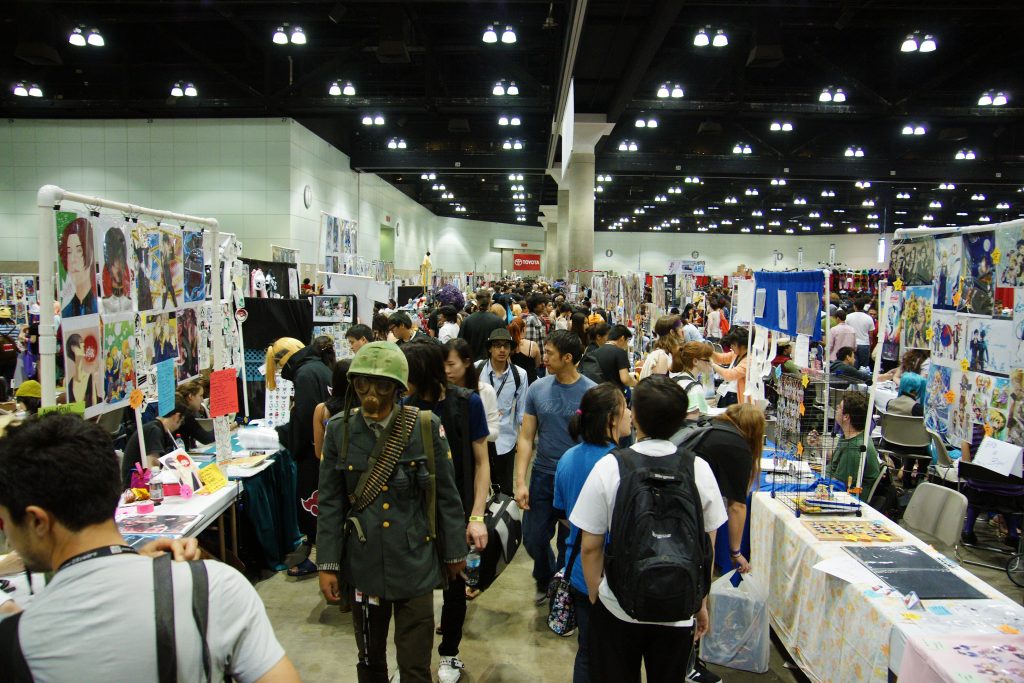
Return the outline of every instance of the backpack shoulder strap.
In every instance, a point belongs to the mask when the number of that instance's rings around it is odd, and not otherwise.
[[[209,581],[205,563],[201,560],[188,562],[192,577],[192,611],[194,620],[199,632],[203,667],[207,683],[211,682],[211,659],[209,645],[207,639],[209,604]]]
[[[525,371],[521,368],[513,363],[509,362],[509,365],[512,372],[515,385],[515,388],[517,395],[522,383],[519,372],[523,372],[525,376]]]
[[[163,554],[153,560],[154,598],[154,614],[156,625],[156,639],[158,678],[159,683],[177,683],[177,668],[173,595],[173,585],[171,559],[170,554]]]
[[[5,671],[4,679],[16,683],[30,683],[34,680],[24,656],[19,639],[19,627],[20,619],[23,613],[18,613],[0,620],[0,671]]]
[[[436,522],[436,456],[434,448],[431,411],[421,411],[418,417],[421,429],[421,437],[426,458],[429,477],[429,485],[424,505],[427,518],[429,531],[432,539],[436,539],[437,535]]]

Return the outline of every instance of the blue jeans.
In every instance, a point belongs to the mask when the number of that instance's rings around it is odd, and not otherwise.
[[[583,593],[572,587],[571,591],[578,629],[578,649],[575,659],[572,683],[590,683],[588,650],[587,649],[587,639],[589,627],[590,612],[592,607],[587,593]]]
[[[565,542],[568,532],[567,527],[559,523],[553,509],[554,475],[538,471],[536,467],[532,472],[529,487],[529,509],[526,513],[523,524],[524,545],[530,557],[534,560],[533,577],[539,592],[546,592],[552,576],[565,564]],[[551,540],[557,528],[557,559],[551,547]]]
[[[870,345],[858,345],[855,350],[855,361],[858,367],[866,367],[873,368],[873,365],[871,361],[870,350]]]

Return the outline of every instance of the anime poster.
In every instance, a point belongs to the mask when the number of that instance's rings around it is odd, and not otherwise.
[[[130,312],[134,309],[133,296],[134,292],[133,279],[135,271],[134,260],[135,256],[134,249],[129,249],[130,237],[127,233],[125,221],[121,217],[106,216],[93,220],[96,235],[96,252],[100,258],[99,270],[100,274],[100,308],[103,315]]]
[[[991,316],[993,313],[995,266],[992,254],[995,248],[996,241],[994,231],[967,234],[963,236],[963,247],[962,274],[963,291],[957,307],[958,311],[969,314]]]
[[[206,296],[206,271],[204,253],[204,232],[200,230],[184,230],[183,235],[183,264],[184,274],[183,278],[184,298],[186,302],[199,302],[204,300]]]
[[[148,347],[146,351],[150,365],[154,365],[168,359],[177,359],[178,355],[177,346],[177,323],[175,311],[146,315],[147,342]]]
[[[321,239],[324,271],[331,273],[340,272],[340,257],[342,244],[341,223],[337,217],[322,213],[321,218]]]
[[[198,334],[199,370],[212,369],[212,347],[213,339],[212,335],[213,321],[213,305],[204,303],[198,307]]]
[[[149,226],[142,226],[141,248],[137,250],[139,286],[138,287],[139,311],[177,309],[183,301],[182,237],[180,228]],[[148,283],[144,286],[141,281],[144,277]]]
[[[137,313],[133,317],[133,355],[135,363],[135,376],[136,386],[150,399],[155,399],[156,385],[155,380],[149,381],[152,370],[151,345],[149,339],[149,335],[146,323],[148,315]]]
[[[1024,368],[1016,367],[1011,371],[1009,379],[1009,389],[1006,404],[1006,440],[1018,446],[1024,446]],[[992,404],[995,405],[995,399]]]
[[[931,326],[932,316],[932,288],[927,286],[906,287],[904,298],[901,339],[904,349],[929,349],[928,330]]]
[[[195,377],[199,374],[199,338],[197,309],[193,306],[176,311],[178,355],[178,361],[176,365],[177,378],[179,382]]]
[[[932,284],[935,265],[936,248],[931,237],[923,239],[915,240],[894,245],[891,254],[889,267],[891,280],[901,279],[905,286],[926,285]]]
[[[950,404],[947,398],[947,394],[950,390],[953,369],[932,363],[928,374],[926,390],[925,421],[926,427],[942,435],[947,435],[949,424]]]
[[[75,212],[57,211],[55,217],[58,271],[58,290],[62,319],[98,313],[97,296],[95,245],[92,225],[90,217]],[[7,292],[11,291],[9,282],[7,286]]]
[[[968,336],[967,331],[968,319],[951,312],[933,311],[931,327],[932,331],[930,340],[931,360],[940,364],[950,366],[957,366],[966,353]]]
[[[349,323],[353,322],[354,296],[315,296],[313,300],[314,307],[313,316],[314,322]]]
[[[982,373],[965,373],[969,384],[971,417],[973,423],[984,424],[988,413],[995,388],[996,377]]]
[[[133,359],[134,331],[135,314],[128,312],[103,317],[103,361],[104,383],[104,402],[111,407],[121,407],[125,405],[135,385],[135,364]]]
[[[1014,300],[1014,305],[1012,318],[1014,345],[1014,357],[1012,363],[1014,367],[1024,367],[1024,287],[1015,289]]]
[[[99,315],[90,315],[62,319],[61,326],[64,347],[65,389],[67,403],[83,402],[85,406],[85,417],[88,418],[103,412],[103,394],[104,390],[101,353],[102,347],[102,333]]]
[[[333,341],[335,353],[337,359],[352,358],[354,355],[346,335],[350,325],[341,323],[335,323],[333,324],[314,325],[313,330],[313,338],[320,336],[325,336],[330,337]]]
[[[1011,369],[1016,345],[1013,335],[1013,321],[984,318],[969,318],[968,322],[967,357],[971,371],[1003,375],[1008,375]]]
[[[4,302],[12,300],[12,280],[11,276],[5,276],[0,276],[0,301]]]
[[[353,221],[343,221],[341,252],[345,254],[351,254],[353,255],[357,253],[357,240],[358,234],[357,227],[357,223]]]
[[[955,310],[960,299],[960,280],[963,258],[962,259],[963,241],[960,236],[934,239],[935,273],[933,283],[933,293],[932,300],[935,308],[951,310]]]
[[[974,422],[972,408],[974,392],[973,386],[969,375],[974,374],[955,371],[952,376],[951,385],[957,388],[953,391],[956,395],[949,411],[949,421],[947,439],[950,443],[959,444],[965,441],[971,441]]]
[[[131,225],[130,234],[135,255],[135,270],[134,278],[136,293],[137,310],[141,312],[151,311],[155,308],[155,298],[159,293],[159,277],[154,281],[151,277],[152,272],[159,269],[159,237],[156,226],[141,224],[136,222]]]
[[[996,288],[1015,288],[1024,287],[1024,226],[1002,227],[995,231],[996,245],[1000,253],[1000,258],[996,268]]]
[[[901,319],[903,303],[903,292],[894,290],[889,293],[888,301],[884,304],[884,314],[885,318],[882,322],[883,341],[882,356],[884,360],[894,361],[899,359],[901,328]]]
[[[26,277],[24,280],[25,294],[26,300],[30,302],[35,302],[36,298],[35,282],[35,278],[31,277]]]

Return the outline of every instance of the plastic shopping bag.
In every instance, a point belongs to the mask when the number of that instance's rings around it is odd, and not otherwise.
[[[767,590],[752,574],[743,575],[738,587],[733,585],[735,571],[731,571],[712,584],[709,597],[710,632],[702,639],[701,657],[708,662],[736,669],[764,674],[769,668],[770,648],[770,628],[766,604]]]

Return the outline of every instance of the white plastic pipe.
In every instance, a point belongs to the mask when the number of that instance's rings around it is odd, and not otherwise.
[[[951,234],[966,234],[978,232],[992,231],[996,229],[1017,227],[1024,226],[1024,219],[1016,219],[1011,221],[978,225],[957,227],[935,228],[905,228],[897,229],[894,234],[894,240],[926,236],[937,236]]]

